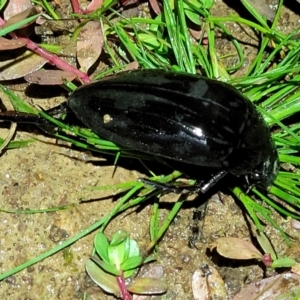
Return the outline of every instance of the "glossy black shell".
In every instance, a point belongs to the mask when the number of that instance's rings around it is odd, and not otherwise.
[[[230,85],[203,77],[160,70],[140,70],[123,73],[116,76],[84,86],[76,90],[68,99],[68,105],[82,122],[100,136],[119,145],[154,155],[189,164],[221,170],[225,170],[236,176],[246,176],[248,180],[265,188],[272,182],[277,172],[277,153],[271,138],[269,129],[260,113],[256,110],[254,105],[238,91]]]

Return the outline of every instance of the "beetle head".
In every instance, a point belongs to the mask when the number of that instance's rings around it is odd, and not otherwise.
[[[259,165],[248,175],[246,177],[247,182],[251,185],[253,185],[266,189],[271,185],[277,175],[278,171],[278,158],[276,150],[274,149],[273,153],[264,161]]]

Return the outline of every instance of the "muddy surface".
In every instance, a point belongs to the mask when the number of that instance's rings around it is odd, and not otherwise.
[[[96,185],[107,185],[132,181],[145,175],[134,168],[126,169],[119,166],[113,176],[114,167],[107,164],[105,157],[98,156],[93,157],[91,153],[71,149],[51,138],[47,137],[37,129],[28,126],[19,128],[16,139],[36,139],[29,147],[5,151],[1,157],[0,188],[0,206],[2,210],[32,209],[36,210],[69,205],[68,209],[47,213],[25,214],[1,212],[0,267],[1,273],[21,264],[50,249],[92,224],[108,213],[115,205],[114,199],[110,198],[111,191],[93,191],[85,188]],[[229,191],[225,189],[208,199],[200,196],[196,201],[187,203],[176,218],[159,245],[158,259],[156,263],[164,268],[165,280],[170,287],[166,299],[193,299],[191,288],[192,273],[205,263],[216,266],[225,282],[229,295],[233,295],[244,286],[263,277],[265,270],[259,265],[253,262],[241,262],[224,259],[208,249],[217,237],[229,236],[250,239],[249,223],[242,207],[229,195]],[[92,283],[85,271],[85,262],[91,255],[95,233],[92,233],[64,250],[8,278],[0,283],[0,299],[82,299],[84,291],[88,295],[87,299],[113,299]],[[136,239],[142,249],[146,247],[149,240],[149,220],[151,213],[151,202],[141,208],[122,214],[109,224],[105,233],[110,237],[116,230],[123,229],[130,232],[131,238]],[[286,254],[297,258],[298,243],[294,242],[288,250],[277,231],[268,225],[266,231],[279,255]],[[289,31],[298,23],[299,17],[293,14],[286,8],[280,22],[282,29]],[[173,193],[162,197],[163,208],[161,212],[161,219],[165,218],[174,201],[179,197]],[[65,98],[37,99],[27,99],[44,107],[54,106]],[[228,26],[234,35],[255,45],[251,36],[245,36],[245,32],[239,27],[232,24]],[[234,12],[233,8],[229,8],[221,1],[216,1],[215,14],[224,16]],[[205,217],[197,221],[193,220],[193,214],[204,201],[208,201]],[[278,223],[293,236],[297,237],[298,233],[290,228],[290,223],[273,214]],[[230,52],[230,44],[220,38],[218,45],[221,51]],[[255,57],[255,48],[247,46],[245,52],[249,61]],[[78,204],[82,196],[92,199],[107,197],[107,199]],[[200,227],[200,235],[193,235],[193,228]],[[8,131],[2,126],[1,137],[5,137]],[[194,247],[188,246],[192,235]],[[234,57],[229,59],[234,63]],[[97,162],[90,162],[91,158]],[[25,95],[20,95],[25,100]]]

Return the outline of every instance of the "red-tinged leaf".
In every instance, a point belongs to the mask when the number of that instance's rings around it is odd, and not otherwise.
[[[210,266],[207,265],[207,266],[209,270],[209,274],[206,274],[208,287],[209,294],[210,294],[212,299],[226,299],[227,297],[227,292],[225,286],[225,284],[223,280],[218,272],[214,267]]]
[[[203,274],[203,272],[199,269],[195,271],[192,277],[192,288],[194,300],[210,300],[211,298],[209,294],[207,282],[206,278]]]
[[[4,19],[6,21],[10,19],[14,16],[17,18],[13,20],[11,20],[15,23],[26,18],[31,14],[31,10],[33,6],[30,0],[10,0],[3,13]]]
[[[2,37],[0,37],[0,50],[8,50],[17,49],[22,47],[26,45],[26,42],[24,41],[14,39],[10,40]]]
[[[130,283],[127,287],[127,290],[135,294],[144,294],[151,295],[162,294],[166,292],[168,288],[167,284],[161,280],[152,278],[136,278],[135,280]]]
[[[189,28],[190,33],[192,36],[193,37],[194,37],[198,42],[201,37],[202,35],[202,30],[200,26],[199,25],[198,29],[195,29]]]
[[[122,5],[125,7],[133,4],[137,4],[139,0],[121,0]]]
[[[59,85],[64,83],[64,80],[68,80],[70,81],[74,80],[77,76],[73,73],[68,71],[54,70],[39,70],[37,71],[32,73],[25,76],[25,79],[27,82],[42,85]]]
[[[227,293],[224,282],[218,272],[215,268],[211,266],[206,265],[194,272],[192,279],[192,285],[193,295],[195,300],[223,299],[227,299]]]
[[[267,278],[251,284],[247,286],[243,289],[236,295],[231,300],[245,300],[243,299],[252,300],[257,300],[274,299],[279,300],[298,299],[300,294],[300,275],[290,273],[282,274]],[[298,297],[296,298],[296,294]]]
[[[149,2],[151,6],[151,7],[155,13],[157,15],[161,14],[161,9],[159,5],[157,0],[149,0]]]
[[[34,53],[30,51],[25,51],[27,52],[17,50],[1,53],[0,70],[0,80],[10,80],[24,77],[28,74],[33,72],[43,67],[47,60]]]
[[[129,63],[124,69],[123,71],[127,71],[136,70],[139,68],[139,65],[137,61],[132,61],[134,62]]]
[[[208,44],[207,33],[205,32],[203,32],[202,26],[196,26],[196,24],[193,28],[189,28],[190,33],[198,42],[201,38],[202,39],[201,43],[204,45],[206,45]]]
[[[24,20],[29,17],[39,13],[35,8],[36,7],[32,7],[25,10],[9,18],[5,24],[5,28],[9,26],[13,25],[19,22]],[[29,22],[21,27],[18,28],[20,29],[25,28],[29,25],[35,22],[36,19],[34,19],[30,22]]]
[[[144,265],[141,272],[141,278],[151,278],[160,279],[160,281],[164,274],[164,272],[163,267],[160,265]],[[139,295],[135,294],[134,296],[133,294],[133,300],[148,300],[150,299],[148,295]]]
[[[80,33],[79,39],[77,42],[77,58],[83,72],[87,72],[90,67],[94,64],[99,57],[101,53],[103,45],[103,35],[101,27],[99,22],[93,21],[89,21],[82,29]]]
[[[99,269],[98,265],[91,260],[89,259],[86,263],[86,270],[88,274],[95,283],[108,293],[113,294],[117,296],[119,296],[119,288],[117,282],[116,277],[105,272],[100,268]]]
[[[87,7],[85,11],[86,12],[92,12],[97,9],[101,6],[102,6],[103,2],[103,0],[92,0]]]
[[[212,247],[214,248],[216,247],[217,252],[221,255],[228,258],[235,259],[247,260],[248,259],[261,259],[262,255],[260,252],[251,242],[247,241],[237,238],[230,237],[226,238],[227,237],[223,238],[220,238],[215,241],[215,245]]]

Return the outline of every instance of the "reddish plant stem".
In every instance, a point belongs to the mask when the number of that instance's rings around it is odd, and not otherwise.
[[[82,9],[80,8],[79,1],[77,0],[71,0],[71,2],[73,9],[74,13],[79,14],[83,13],[82,12]]]
[[[88,84],[86,83],[92,82],[91,81],[87,74],[82,72],[76,68],[66,62],[56,55],[49,52],[41,48],[36,44],[28,38],[19,36],[15,33],[11,31],[10,35],[13,39],[17,39],[22,41],[26,43],[26,47],[44,58],[47,59],[50,64],[54,65],[58,68],[62,70],[73,72],[75,74],[81,79],[83,83]],[[0,26],[4,26],[5,22],[1,17],[0,20]]]
[[[72,66],[60,58],[56,55],[49,52],[41,48],[36,44],[29,39],[30,38],[21,37],[14,33],[9,34],[15,39],[17,39],[25,42],[26,43],[26,47],[44,58],[47,59],[50,64],[54,65],[58,68],[62,70],[73,72],[75,74],[86,84],[90,82],[91,81],[87,74],[82,72],[76,68]]]
[[[120,289],[122,297],[123,300],[132,300],[132,298],[128,291],[127,291],[125,283],[125,280],[123,276],[118,276],[116,277],[118,285]]]

